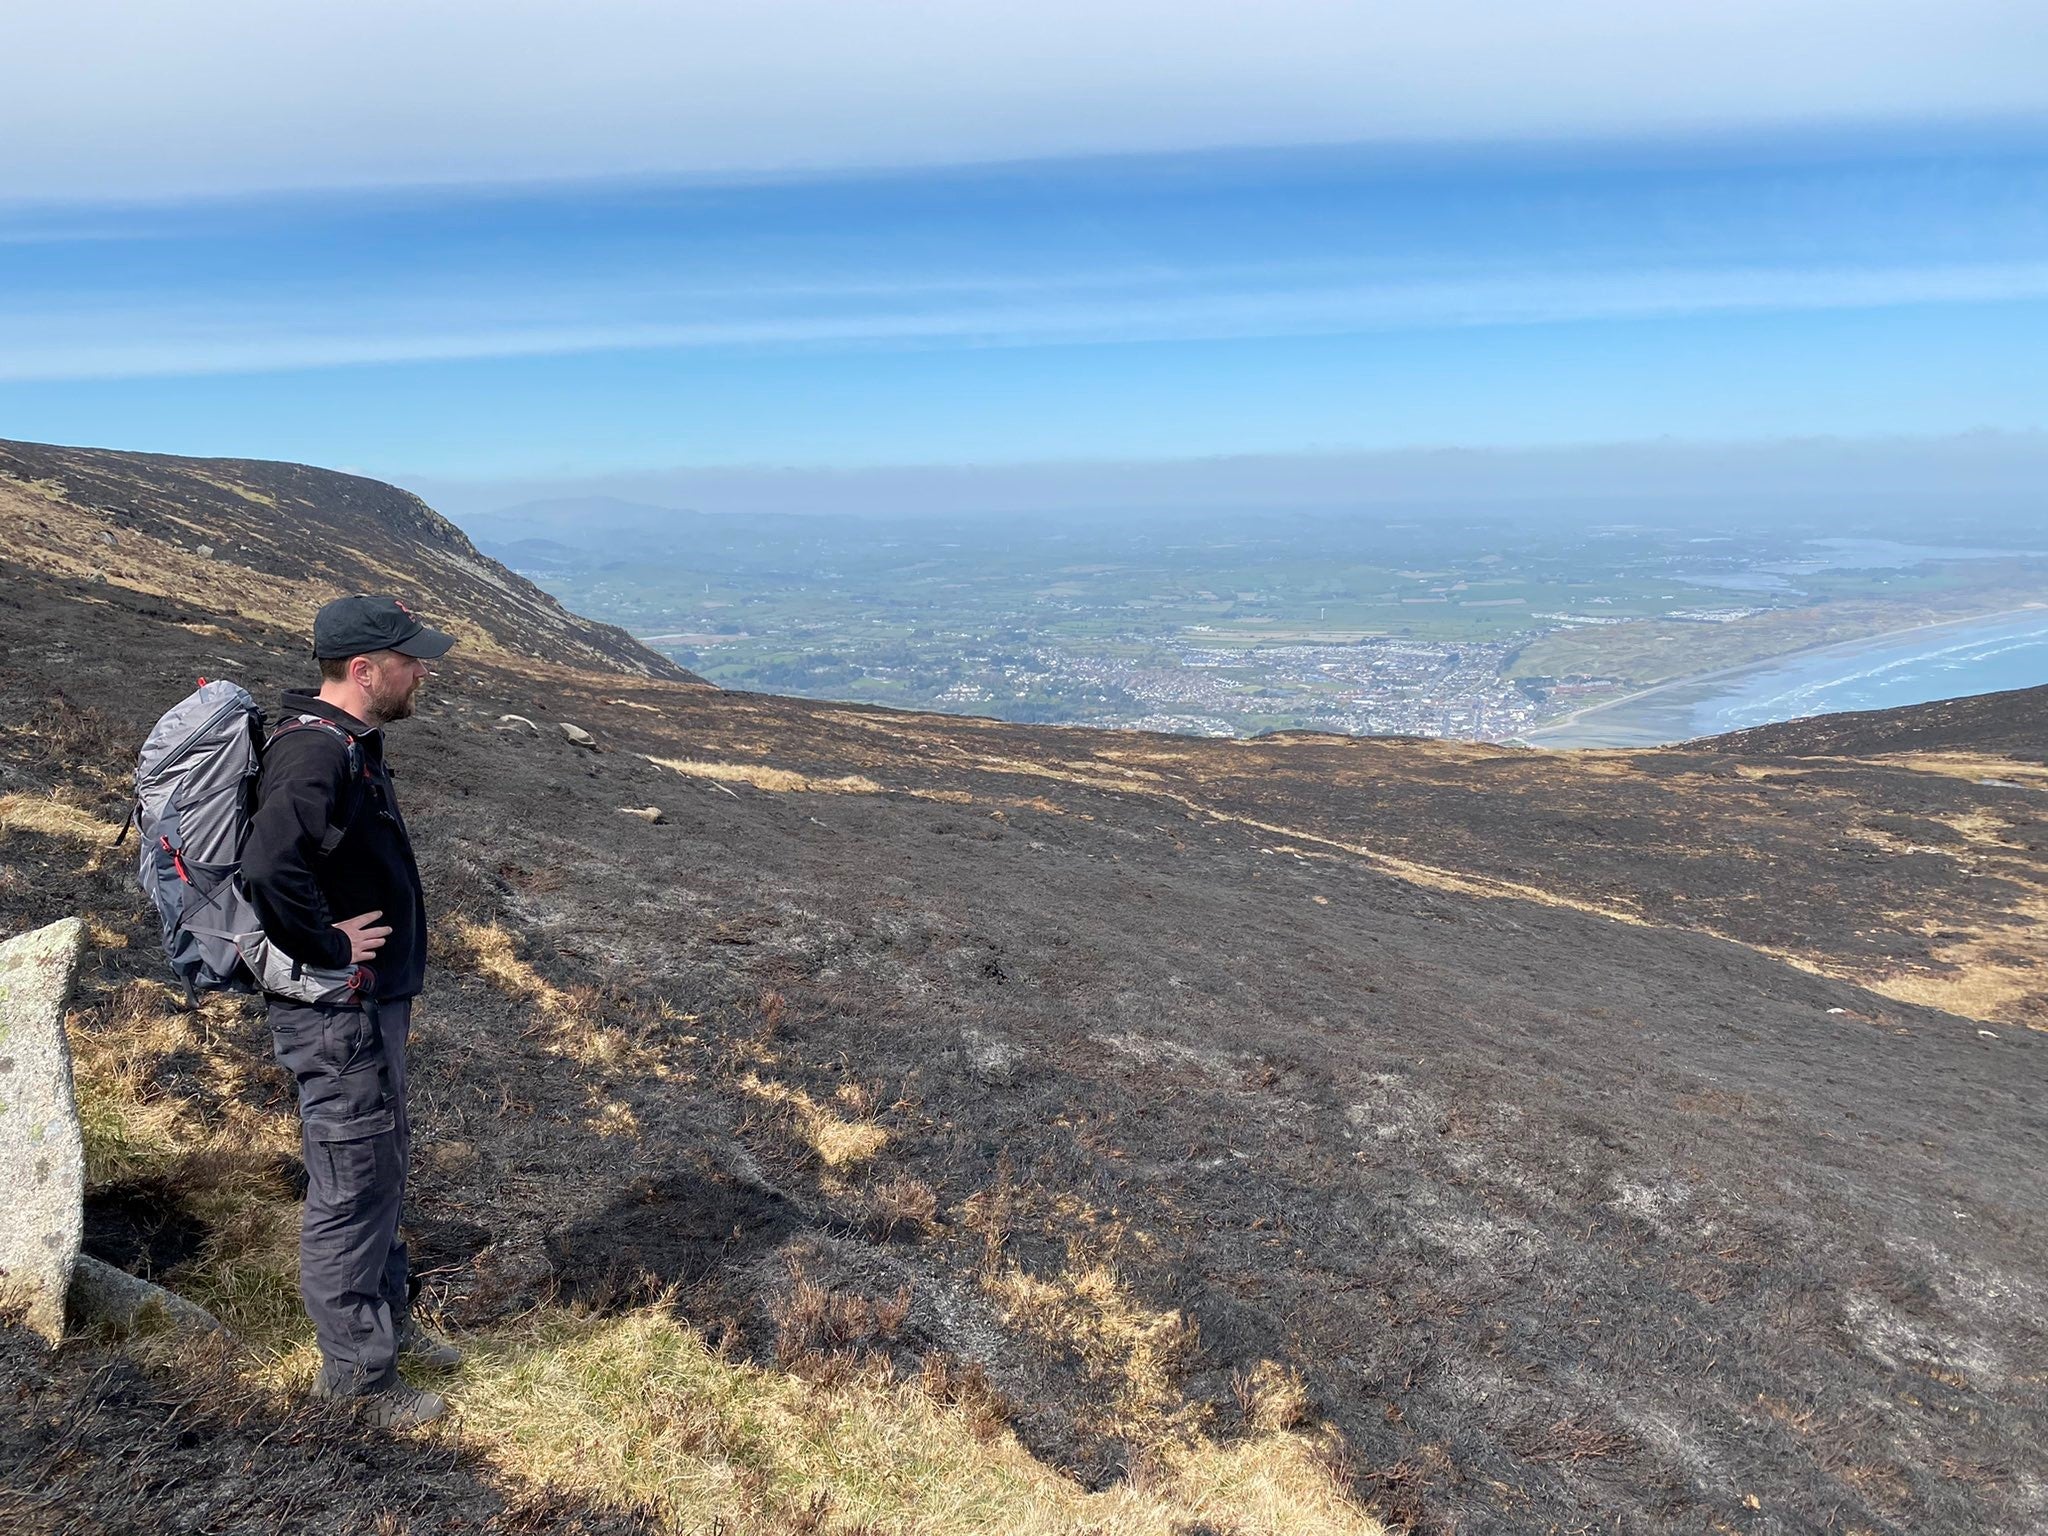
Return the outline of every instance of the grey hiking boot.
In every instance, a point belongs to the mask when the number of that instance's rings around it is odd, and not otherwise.
[[[313,1381],[311,1396],[346,1407],[363,1419],[379,1427],[394,1429],[415,1427],[440,1417],[447,1411],[448,1404],[440,1394],[414,1387],[400,1379],[379,1390],[365,1392],[337,1383],[324,1368]]]
[[[409,1316],[397,1332],[397,1347],[400,1354],[414,1364],[438,1370],[452,1370],[461,1364],[464,1357],[459,1348],[425,1330]]]
[[[382,1429],[401,1429],[417,1427],[440,1417],[447,1411],[448,1403],[440,1394],[401,1382],[382,1391],[363,1395],[353,1400],[358,1416]]]

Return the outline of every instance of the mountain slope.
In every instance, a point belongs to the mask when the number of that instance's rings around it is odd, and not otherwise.
[[[0,536],[12,558],[52,573],[169,597],[216,615],[259,619],[288,631],[308,629],[311,611],[329,597],[353,591],[394,591],[485,652],[687,682],[696,678],[618,630],[569,613],[539,588],[479,553],[465,535],[411,494],[380,482],[301,465],[119,453],[0,440]]]
[[[1888,710],[1850,712],[1758,727],[1709,739],[1708,743],[1732,752],[1769,755],[1865,757],[1913,751],[1972,752],[2036,763],[2048,762],[2048,685]]]
[[[1329,1425],[1346,1448],[1318,1451],[1384,1519],[1428,1531],[2033,1530],[2048,1516],[2040,1438],[2048,1316],[2048,1025],[2040,764],[1979,737],[1952,746],[1931,728],[1875,757],[1785,758],[1720,741],[1655,752],[1560,754],[1309,736],[1241,743],[1021,727],[748,695],[540,662],[501,638],[456,653],[392,744],[436,915],[438,969],[418,1015],[419,1165],[409,1222],[430,1308],[478,1345],[479,1367],[451,1388],[471,1423],[451,1445],[501,1502],[534,1481],[623,1519],[633,1465],[660,1463],[741,1529],[787,1529],[820,1490],[836,1498],[823,1529],[1310,1530],[1311,1476],[1284,1459],[1287,1518],[1189,1491],[1240,1451],[1295,1457]],[[249,1234],[289,1228],[290,1088],[267,1063],[260,1024],[225,1002],[194,1023],[161,1012],[149,925],[118,862],[93,850],[120,814],[124,753],[191,673],[228,671],[262,692],[305,679],[304,645],[273,624],[60,573],[49,559],[7,568],[0,632],[0,932],[84,909],[100,937],[94,990],[74,1020],[84,1078],[106,1111],[92,1157],[98,1210],[130,1199],[201,1229],[168,1275],[301,1364],[285,1261]],[[755,1464],[682,1418],[599,1465],[612,1419],[560,1340],[649,1340],[669,1307],[851,1435],[830,1394],[919,1380],[944,1411],[920,1436],[993,1413],[1060,1481],[1030,1486],[1047,1517],[967,1516],[944,1479],[894,1495],[902,1448],[864,1453],[872,1475]],[[156,1442],[135,1427],[69,1442],[116,1500]],[[557,1416],[583,1450],[543,1454],[508,1400]],[[370,1509],[377,1486],[340,1453],[324,1467]],[[946,1384],[982,1372],[1001,1406]],[[562,719],[595,733],[594,753],[552,732]],[[546,1351],[519,1331],[554,1316]]]

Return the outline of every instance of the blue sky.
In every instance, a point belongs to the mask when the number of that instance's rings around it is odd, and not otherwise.
[[[2048,416],[2048,28],[2005,27],[2023,8],[1962,4],[1916,34],[1933,7],[1864,6],[1858,43],[1760,62],[1757,46],[1823,36],[1826,5],[1732,6],[1632,25],[1626,7],[1568,6],[1555,58],[1536,58],[1518,7],[1452,6],[1502,23],[1483,45],[1409,7],[1377,51],[1351,28],[1359,9],[1285,0],[1252,48],[1229,7],[1180,7],[1182,41],[1136,63],[1037,42],[1039,76],[987,73],[988,39],[868,37],[861,59],[802,51],[746,108],[758,132],[678,140],[674,83],[601,49],[543,104],[442,38],[446,119],[386,132],[345,90],[353,33],[322,55],[269,38],[262,26],[147,73],[115,56],[95,133],[0,168],[0,436],[300,459],[431,485],[564,483],[674,467],[988,464],[1623,442],[2042,432]],[[204,70],[260,70],[267,88],[215,123]],[[573,19],[569,9],[512,5],[505,29],[536,44]],[[683,4],[671,12],[753,36],[733,8]],[[1419,60],[1448,82],[1435,94],[1395,85]],[[699,57],[704,29],[648,39]],[[1053,130],[1027,110],[1034,99],[1063,105]],[[603,0],[645,27],[658,10]],[[30,101],[56,117],[95,106]],[[1134,26],[1159,8],[1108,9]],[[919,6],[862,5],[901,21]],[[1345,89],[1378,69],[1380,94]]]

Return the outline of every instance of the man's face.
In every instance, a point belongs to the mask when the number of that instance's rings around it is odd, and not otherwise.
[[[387,722],[410,717],[414,713],[416,694],[431,670],[426,661],[387,650],[365,658],[370,667],[369,706],[379,722]]]

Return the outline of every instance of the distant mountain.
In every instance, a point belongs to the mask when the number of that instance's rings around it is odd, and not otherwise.
[[[838,526],[845,521],[786,514],[712,514],[632,502],[608,496],[538,500],[467,518],[463,525],[479,544],[499,552],[543,544],[595,554],[619,555],[623,552],[678,554],[707,549],[747,550],[806,531]]]
[[[463,519],[463,526],[476,539],[496,545],[538,541],[581,549],[595,536],[610,537],[625,534],[640,538],[661,533],[679,520],[689,520],[697,513],[606,497],[539,499]]]

